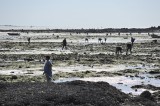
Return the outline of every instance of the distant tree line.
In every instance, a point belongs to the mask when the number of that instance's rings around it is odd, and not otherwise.
[[[156,27],[144,28],[112,28],[96,29],[82,29],[84,28],[80,29],[12,29],[8,30],[4,29],[0,29],[0,32],[20,32],[27,33],[31,32],[42,33],[63,33],[61,32],[75,33],[79,34],[80,33],[149,33],[160,32],[160,26]]]

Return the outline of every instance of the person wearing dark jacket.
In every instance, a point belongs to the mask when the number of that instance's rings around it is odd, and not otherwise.
[[[131,42],[133,47],[133,44],[135,40],[135,38],[131,37]]]
[[[67,48],[66,49],[67,43],[66,38],[65,37],[62,43],[62,51],[65,47],[66,50]]]

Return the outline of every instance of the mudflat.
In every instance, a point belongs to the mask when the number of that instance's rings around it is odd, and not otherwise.
[[[1,105],[11,105],[12,103],[16,105],[39,105],[38,102],[42,105],[88,105],[86,106],[95,105],[106,105],[111,106],[126,105],[136,105],[138,106],[143,105],[147,106],[153,105],[158,106],[160,98],[159,96],[160,86],[160,52],[159,37],[157,42],[152,42],[154,39],[146,34],[133,34],[128,36],[125,33],[120,35],[114,34],[106,36],[106,33],[91,33],[87,34],[83,33],[81,34],[71,33],[73,34],[65,33],[21,33],[20,36],[13,36],[7,35],[7,32],[1,32],[0,66],[0,87],[1,85],[0,93],[2,94]],[[53,83],[47,86],[43,72],[44,60],[46,55],[50,56],[53,63]],[[131,36],[136,39],[133,45],[132,52],[126,55],[126,44],[130,42]],[[139,96],[146,90],[150,92],[152,96],[149,98],[145,98],[145,96]],[[67,40],[67,49],[62,50],[62,41],[65,37]],[[122,47],[122,53],[118,55],[114,54],[117,46]],[[29,45],[27,39],[29,37],[32,39]],[[34,99],[29,99],[32,95]],[[101,42],[97,39],[102,38]],[[87,42],[84,40],[88,38]],[[9,102],[5,102],[6,99]]]

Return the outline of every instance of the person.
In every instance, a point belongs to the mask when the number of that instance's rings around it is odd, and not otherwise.
[[[100,42],[101,44],[102,38],[98,38],[98,42]]]
[[[46,61],[44,67],[44,73],[42,74],[45,74],[47,81],[47,82],[51,82],[52,80],[52,64],[50,60],[50,56],[46,56]]]
[[[156,44],[157,42],[157,40],[152,40],[152,43]]]
[[[63,42],[62,51],[65,47],[66,50],[67,42],[65,37],[63,41],[62,44]]]
[[[29,36],[28,41],[28,46],[30,44],[30,40],[31,38]]]
[[[104,38],[106,44],[106,40],[108,39]]]
[[[85,42],[88,42],[88,38],[85,38]]]
[[[129,49],[131,55],[132,51],[132,47],[133,45],[129,43],[127,43],[126,48],[126,55],[128,55],[128,51]]]
[[[122,54],[122,47],[117,46],[116,49],[116,53],[114,54],[119,55],[121,52]]]
[[[135,38],[131,37],[131,42],[133,47],[133,44],[135,40]]]

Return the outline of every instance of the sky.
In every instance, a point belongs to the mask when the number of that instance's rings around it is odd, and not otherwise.
[[[0,0],[0,25],[5,25],[28,26],[46,26],[56,28],[147,28],[153,26],[160,26],[160,0]]]

